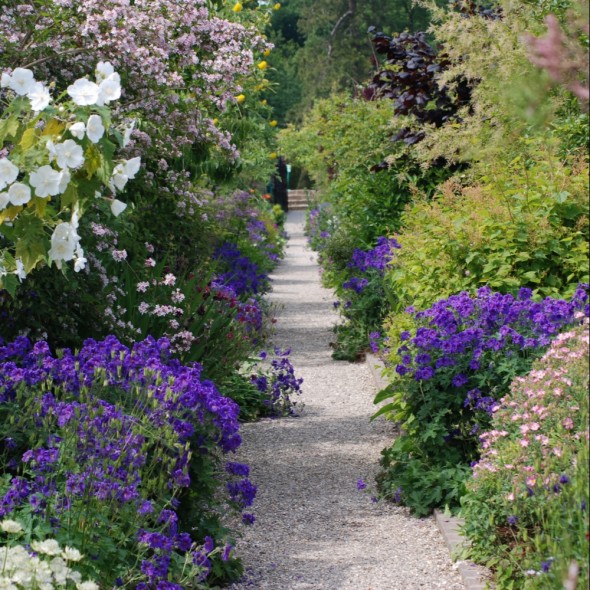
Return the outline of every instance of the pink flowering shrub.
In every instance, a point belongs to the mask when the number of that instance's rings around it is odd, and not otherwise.
[[[0,22],[0,53],[5,64],[24,67],[36,64],[49,74],[61,73],[61,85],[69,83],[80,72],[85,71],[98,60],[110,60],[126,81],[119,116],[138,114],[142,121],[142,132],[134,136],[145,147],[149,145],[162,156],[179,156],[186,145],[211,141],[235,156],[235,147],[230,134],[219,129],[213,119],[235,101],[234,96],[242,90],[242,79],[250,73],[254,64],[254,51],[261,52],[268,46],[254,26],[229,20],[230,12],[216,15],[214,6],[204,0],[183,1],[167,0],[108,0],[98,3],[92,0],[73,1],[69,0],[9,0],[4,2]]]
[[[588,322],[579,327],[558,336],[544,356],[527,376],[516,378],[493,418],[491,428],[481,436],[483,450],[481,458],[473,469],[473,477],[467,486],[469,492],[463,499],[463,515],[466,521],[464,531],[471,543],[470,556],[492,567],[497,576],[498,588],[557,588],[562,586],[571,562],[575,560],[580,568],[579,588],[586,587],[588,580],[588,506],[589,499],[588,458],[588,427],[589,343]]]

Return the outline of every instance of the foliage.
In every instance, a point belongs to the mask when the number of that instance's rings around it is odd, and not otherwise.
[[[383,454],[380,484],[383,495],[391,497],[401,488],[401,500],[419,515],[428,514],[434,507],[447,505],[456,507],[463,492],[469,464],[479,457],[479,434],[489,426],[491,417],[514,377],[526,374],[535,358],[543,351],[560,330],[575,323],[575,313],[587,308],[587,286],[578,289],[570,302],[548,297],[538,302],[531,300],[531,289],[521,288],[518,298],[491,291],[489,287],[481,288],[473,298],[466,292],[439,301],[427,310],[419,312],[409,309],[414,321],[414,327],[400,335],[402,344],[392,356],[396,371],[392,383],[376,397],[375,403],[391,400],[374,415],[386,413],[401,424],[404,432]]]
[[[588,579],[588,451],[588,323],[558,336],[542,359],[536,362],[529,374],[514,381],[508,394],[500,400],[500,407],[493,417],[488,431],[482,434],[483,449],[481,458],[474,468],[473,477],[467,484],[467,492],[462,501],[462,514],[465,518],[464,531],[470,541],[469,554],[471,558],[487,564],[495,571],[498,588],[557,588],[566,577],[571,561],[575,560],[580,568],[579,587],[586,587]]]
[[[403,228],[397,236],[402,248],[386,275],[389,288],[397,294],[403,307],[411,304],[421,309],[431,305],[437,298],[465,290],[472,291],[485,284],[501,292],[513,292],[521,286],[531,287],[536,294],[570,297],[578,283],[588,281],[588,212],[586,164],[582,162],[565,165],[531,141],[521,155],[509,163],[504,160],[488,162],[487,170],[476,185],[462,186],[457,178],[442,185],[433,201],[419,200],[402,217]]]

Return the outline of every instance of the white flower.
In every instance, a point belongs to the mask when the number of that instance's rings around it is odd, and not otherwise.
[[[17,94],[22,96],[27,94],[32,91],[36,81],[35,81],[33,73],[31,70],[22,68],[16,68],[11,75],[8,87],[12,89]]]
[[[82,248],[78,246],[76,250],[76,255],[74,268],[75,272],[79,272],[85,268],[88,260],[84,256],[84,252]]]
[[[27,274],[22,259],[18,258],[17,258],[15,262],[16,262],[16,269],[15,273],[21,282],[26,278]],[[9,532],[19,532],[17,531],[6,531]],[[16,523],[14,524],[17,524],[20,528],[20,524]],[[22,526],[21,529],[19,530],[22,530]]]
[[[61,550],[58,542],[54,539],[47,539],[41,542],[37,541],[31,542],[31,548],[35,551],[43,554],[55,556],[60,554]]]
[[[110,207],[112,212],[115,217],[117,217],[126,209],[127,205],[127,204],[120,201],[116,199],[112,199]]]
[[[12,184],[8,191],[8,195],[11,203],[16,206],[25,204],[30,201],[31,197],[31,191],[29,186],[19,182]]]
[[[99,88],[97,84],[85,78],[82,78],[75,81],[73,85],[71,85],[67,88],[67,92],[72,98],[76,105],[87,106],[96,104],[99,98]]]
[[[16,166],[6,158],[0,158],[0,190],[15,181],[19,174],[19,170],[17,166]]]
[[[4,532],[11,533],[17,533],[23,530],[22,526],[18,522],[9,519],[5,519],[0,523],[0,527]],[[17,268],[20,260],[19,258],[17,261]],[[22,260],[21,263],[22,266]]]
[[[10,86],[11,81],[11,77],[8,73],[4,72],[1,74],[0,81],[0,87],[2,88],[6,88]]]
[[[131,139],[131,135],[135,127],[136,120],[132,120],[129,127],[128,127],[124,130],[123,141],[123,147],[126,147],[129,143]]]
[[[58,261],[68,261],[74,259],[74,254],[75,248],[73,243],[68,240],[52,240],[50,249],[48,252],[49,259],[57,262]]]
[[[61,178],[60,173],[54,170],[48,165],[44,165],[39,168],[30,174],[29,183],[35,188],[35,192],[38,197],[43,197],[54,196],[60,193],[59,189]]]
[[[99,98],[99,102],[96,104],[107,104],[121,97],[121,90],[120,77],[118,73],[113,73],[99,84],[99,89],[100,93]]]
[[[131,159],[124,162],[123,174],[124,174],[130,179],[134,179],[139,169],[140,171],[141,161],[140,157],[136,157]]]
[[[86,132],[87,136],[93,143],[97,143],[103,136],[105,131],[105,128],[103,124],[102,119],[99,115],[94,114],[89,117],[86,128]]]
[[[78,139],[83,140],[86,129],[85,124],[82,122],[77,122],[72,125],[68,129],[71,134]]]
[[[42,111],[49,105],[51,98],[48,88],[44,84],[40,82],[36,82],[33,86],[31,90],[27,93],[27,97],[31,100],[31,109],[36,112]]]
[[[9,197],[8,192],[0,192],[0,210],[3,210],[8,205],[10,201]]]
[[[115,166],[111,180],[112,183],[117,189],[122,190],[125,186],[128,180],[128,176],[124,172],[124,165],[120,164]]]
[[[65,560],[70,561],[76,561],[74,562],[80,561],[83,557],[79,550],[66,546],[62,552],[62,556]]]
[[[51,162],[58,157],[57,156],[54,143],[51,139],[47,141],[46,146],[47,151],[48,149],[49,155],[49,161]]]
[[[99,590],[99,587],[95,582],[91,581],[85,581],[87,582],[78,583],[76,587],[77,587],[77,590]]]
[[[109,62],[99,61],[96,67],[95,73],[97,82],[101,82],[102,80],[106,79],[115,72],[113,65]]]
[[[79,235],[77,233],[76,228],[73,224],[66,222],[62,222],[55,227],[51,239],[52,244],[62,241],[68,241],[76,243],[79,239]]]
[[[62,169],[70,168],[75,169],[83,165],[84,161],[83,148],[72,139],[68,139],[60,144],[55,145],[55,149],[58,166]]]
[[[65,192],[71,179],[71,176],[68,169],[66,167],[60,174],[59,189],[59,193],[62,194]]]

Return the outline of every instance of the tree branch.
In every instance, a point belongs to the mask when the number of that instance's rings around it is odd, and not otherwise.
[[[330,57],[333,49],[332,42],[338,30],[346,18],[355,16],[356,10],[356,0],[349,0],[349,10],[342,15],[337,21],[334,26],[330,34],[328,45],[328,57]]]

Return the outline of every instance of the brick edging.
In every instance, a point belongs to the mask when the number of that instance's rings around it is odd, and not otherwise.
[[[456,547],[464,542],[464,538],[459,534],[458,527],[462,524],[463,520],[456,517],[447,517],[439,510],[435,510],[434,515],[437,526],[452,557]],[[486,586],[486,569],[471,562],[467,561],[457,561],[456,565],[466,589],[467,590],[485,590],[490,586]],[[366,353],[366,362],[378,390],[384,389],[389,383],[382,377],[381,372],[384,367],[382,361],[373,354]]]

